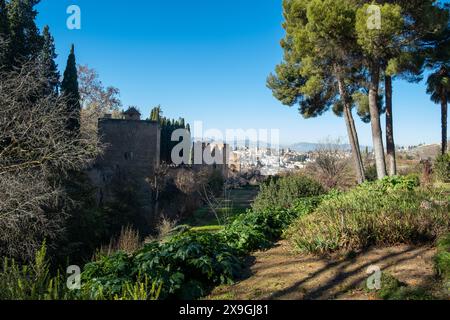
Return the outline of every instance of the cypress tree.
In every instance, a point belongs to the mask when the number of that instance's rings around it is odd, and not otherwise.
[[[70,132],[75,132],[79,131],[80,125],[80,113],[81,109],[79,89],[75,54],[74,49],[74,45],[72,45],[70,54],[67,61],[67,65],[64,74],[64,78],[61,85],[61,93],[66,99],[68,117],[67,128]]]
[[[162,116],[162,111],[161,106],[157,106],[151,110],[150,119],[152,121],[156,121],[160,124],[161,130],[161,136],[160,157],[161,161],[167,163],[172,163],[171,157],[171,153],[173,149],[179,142],[175,142],[171,140],[173,132],[178,129],[184,129],[188,128],[190,132],[190,128],[189,124],[186,124],[185,119],[180,117],[178,120],[172,119],[167,118]]]
[[[151,114],[150,119],[151,121],[155,121],[160,123],[161,121],[161,115],[162,113],[161,106],[157,106],[151,110]]]
[[[40,52],[42,47],[42,38],[35,23],[37,12],[34,8],[41,0],[11,0],[7,5],[10,35],[11,43],[10,42],[12,64],[15,66],[20,66],[22,62],[31,60],[36,58]]]
[[[43,47],[39,56],[39,67],[43,78],[47,79],[47,88],[45,88],[45,94],[58,93],[59,77],[60,77],[55,60],[57,56],[55,49],[54,39],[50,33],[48,25],[43,28]]]

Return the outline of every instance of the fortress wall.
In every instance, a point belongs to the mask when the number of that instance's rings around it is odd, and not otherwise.
[[[98,127],[101,140],[106,146],[104,154],[99,157],[93,167],[88,173],[93,183],[98,189],[98,202],[103,203],[114,200],[114,189],[118,184],[122,183],[126,185],[131,181],[138,190],[140,202],[146,206],[142,209],[150,216],[152,211],[151,194],[151,190],[145,179],[153,176],[154,170],[159,166],[160,160],[160,127],[156,122],[135,120],[111,119],[100,119]]]

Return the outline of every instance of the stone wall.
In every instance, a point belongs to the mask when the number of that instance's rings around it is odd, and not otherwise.
[[[155,168],[159,167],[160,157],[160,127],[158,123],[150,121],[115,119],[100,119],[98,127],[101,140],[105,145],[105,152],[97,160],[95,164],[88,173],[95,186],[98,190],[98,199],[99,203],[106,203],[114,200],[115,187],[119,184],[127,185],[131,182],[137,190],[139,202],[143,207],[143,211],[151,221],[152,207],[152,199],[151,188],[145,180],[154,175]]]
[[[196,170],[200,170],[204,168],[209,168],[220,171],[225,179],[229,177],[230,149],[228,144],[220,143],[214,143],[194,142],[191,151],[191,163]],[[207,154],[209,158],[207,162],[205,158]],[[210,163],[212,159],[218,160]]]

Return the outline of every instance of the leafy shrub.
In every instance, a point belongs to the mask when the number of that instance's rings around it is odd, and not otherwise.
[[[184,297],[188,294],[184,287],[194,288],[202,295],[211,285],[231,284],[241,270],[242,266],[241,262],[238,258],[235,251],[225,243],[218,236],[213,234],[185,233],[171,239],[171,241],[158,247],[154,245],[146,248],[136,256],[135,263],[138,267],[139,272],[152,276],[160,281],[165,285],[169,284],[168,288],[162,288],[170,295],[172,294]],[[158,268],[157,274],[153,274]],[[173,278],[174,273],[177,277]]]
[[[433,300],[436,298],[431,294],[424,288],[416,287],[411,287],[395,278],[395,277],[387,273],[383,273],[381,280],[381,290],[376,292],[377,297],[384,300],[399,300],[403,301],[408,300]]]
[[[376,181],[378,179],[376,166],[374,165],[370,165],[365,168],[365,177],[367,181],[372,182]]]
[[[94,263],[90,263],[85,266],[82,275],[82,279],[83,291],[89,293],[91,299],[114,299],[114,296],[119,295],[123,290],[125,284],[133,282],[132,272],[133,268],[131,256],[123,252],[118,252],[108,256],[104,256]]]
[[[411,191],[419,187],[420,187],[420,179],[419,175],[413,174],[409,174],[411,175],[403,176],[399,176],[387,177],[377,183],[379,184],[388,190],[409,190]]]
[[[109,258],[103,258],[101,262],[96,265],[100,268],[95,270],[101,278],[91,280],[89,284],[80,290],[69,290],[66,283],[66,279],[61,272],[57,272],[56,275],[51,275],[50,264],[47,258],[47,250],[45,244],[36,252],[34,262],[30,264],[19,265],[13,260],[6,258],[1,262],[0,277],[0,300],[121,300],[154,300],[158,299],[161,289],[161,285],[151,281],[148,277],[138,277],[132,280],[126,273],[130,270],[128,260],[124,254],[117,254]],[[85,280],[89,274],[95,271],[89,268],[82,279]],[[105,275],[107,271],[115,270],[112,274],[108,274],[109,278]],[[93,283],[99,284],[105,282],[105,286],[94,286]]]
[[[261,212],[269,209],[280,208],[290,208],[295,201],[300,198],[311,197],[318,196],[324,194],[324,189],[322,185],[314,180],[305,176],[299,175],[290,175],[283,177],[274,177],[264,184],[261,185],[261,189],[253,204],[253,210]]]
[[[434,171],[437,179],[444,182],[450,182],[450,153],[447,153],[447,154],[439,156],[435,161],[434,166]]]
[[[144,276],[161,288],[160,293],[161,298],[175,297],[186,298],[195,298],[204,295],[209,286],[232,283],[241,270],[242,265],[234,250],[222,241],[217,235],[210,234],[188,233],[175,236],[165,243],[154,242],[146,245],[143,249],[130,256],[123,253],[118,253],[112,256],[103,258],[99,261],[87,265],[83,274],[83,289],[91,292],[94,299],[99,293],[106,298],[112,299],[123,292],[124,288]]]
[[[266,248],[279,238],[290,223],[301,215],[312,212],[317,206],[322,198],[302,198],[294,201],[291,209],[266,210],[261,212],[253,211],[240,215],[229,225],[217,233],[183,232],[174,236],[163,243],[151,242],[142,249],[130,255],[120,252],[108,257],[103,257],[97,261],[86,265],[82,277],[83,288],[82,292],[86,292],[94,299],[116,299],[125,292],[133,292],[134,296],[146,296],[146,291],[139,285],[141,277],[145,277],[152,285],[152,291],[159,287],[158,296],[163,299],[175,297],[185,299],[197,298],[206,294],[208,289],[214,286],[224,284],[232,284],[241,272],[243,264],[240,256],[261,248]],[[134,290],[129,288],[134,285]]]
[[[29,265],[23,265],[21,266],[14,261],[4,257],[0,271],[0,300],[49,300],[64,299],[68,298],[69,293],[67,292],[65,280],[59,274],[55,277],[51,276],[50,271],[49,264],[46,257],[46,247],[45,243],[40,250],[36,253],[34,262]]]
[[[221,235],[224,237],[224,241],[234,248],[243,253],[247,253],[256,250],[266,248],[282,235],[283,231],[287,229],[290,224],[298,217],[309,213],[313,211],[321,201],[321,197],[314,197],[310,198],[305,198],[294,201],[290,209],[267,209],[261,212],[255,211],[250,211],[237,217],[232,223],[225,228]]]
[[[339,250],[358,250],[374,245],[391,245],[399,243],[411,243],[425,241],[433,241],[450,228],[449,203],[441,194],[428,192],[420,190],[414,190],[412,186],[417,184],[416,178],[405,178],[393,177],[374,183],[367,183],[347,193],[333,195],[324,200],[313,214],[299,218],[288,231],[288,236],[299,250],[314,253],[326,253]]]
[[[438,241],[438,247],[437,245],[438,252],[435,258],[435,265],[438,275],[442,277],[445,285],[450,286],[450,233],[449,233]]]
[[[275,238],[275,234],[280,232],[272,226],[275,224],[274,219],[270,212],[256,213],[252,211],[248,211],[248,212],[237,217],[221,234],[225,242],[242,253],[246,253],[255,250],[265,248],[271,245],[271,241]]]

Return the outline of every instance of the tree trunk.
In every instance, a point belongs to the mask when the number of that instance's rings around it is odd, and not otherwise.
[[[344,105],[344,116],[347,128],[349,140],[352,149],[352,153],[356,174],[359,185],[365,181],[365,177],[364,168],[361,155],[359,141],[354,120],[351,109],[348,102],[347,95],[343,82],[340,78],[338,81],[340,95]]]
[[[393,93],[392,82],[392,77],[387,75],[385,77],[386,103],[386,159],[388,170],[389,176],[394,176],[397,174],[396,153],[393,126],[393,108],[392,97]]]
[[[448,142],[447,133],[447,128],[448,108],[447,91],[443,88],[442,90],[441,97],[441,112],[442,132],[442,153],[443,155],[447,153],[447,146]]]
[[[365,181],[365,176],[364,167],[360,150],[359,140],[354,122],[354,119],[351,110],[348,106],[345,106],[344,115],[347,126],[349,136],[349,140],[351,145],[352,151],[358,182],[360,184]]]
[[[383,179],[386,175],[386,167],[384,149],[380,116],[380,112],[378,104],[379,81],[380,79],[380,69],[378,65],[374,64],[371,69],[371,78],[369,88],[369,105],[371,120],[372,131],[372,135],[378,179]]]

